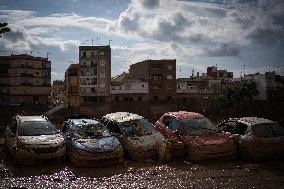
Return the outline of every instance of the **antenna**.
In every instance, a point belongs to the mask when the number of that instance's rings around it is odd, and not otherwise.
[[[47,60],[49,58],[49,54],[52,54],[48,52],[47,53]]]
[[[243,71],[245,77],[245,66],[244,64],[244,68]]]
[[[93,47],[93,43],[94,41],[92,36],[92,38],[92,45]]]
[[[112,40],[109,40],[109,47],[110,45]]]
[[[99,47],[99,37],[95,38],[97,39],[97,44]]]

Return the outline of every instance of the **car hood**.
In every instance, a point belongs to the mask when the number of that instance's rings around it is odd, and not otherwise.
[[[110,137],[101,138],[83,139],[75,139],[73,142],[74,147],[79,148],[77,149],[85,150],[91,152],[99,152],[112,151],[116,149],[121,145],[119,141],[114,137],[110,136]]]
[[[191,142],[201,145],[220,145],[229,141],[229,140],[233,140],[227,134],[223,133],[213,133],[215,134],[202,135],[196,136],[188,135],[184,137],[186,143],[190,143]]]
[[[132,148],[144,150],[150,149],[154,149],[152,148],[155,147],[160,143],[166,140],[165,139],[160,133],[156,132],[153,133],[148,135],[137,136],[127,137],[126,144],[127,145],[129,149],[134,149]]]
[[[19,142],[25,145],[42,145],[57,146],[62,144],[63,142],[64,144],[64,139],[63,135],[59,134],[55,134],[57,135],[49,135],[31,136],[19,136]]]

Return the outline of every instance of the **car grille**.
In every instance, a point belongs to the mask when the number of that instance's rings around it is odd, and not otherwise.
[[[53,147],[39,148],[33,148],[33,151],[36,153],[41,154],[48,153],[52,153],[56,152],[59,148],[58,145],[57,147]]]

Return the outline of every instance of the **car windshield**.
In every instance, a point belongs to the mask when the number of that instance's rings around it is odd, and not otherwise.
[[[101,123],[97,123],[97,124],[77,125],[76,125],[74,133],[75,134],[80,138],[97,138],[110,136],[110,134],[106,127],[102,124]]]
[[[218,130],[217,126],[210,121],[209,119],[205,118],[199,118],[197,119],[185,119],[181,121],[183,126],[184,126],[186,133],[192,135],[200,135],[212,133],[216,133]]]
[[[59,133],[55,127],[51,122],[47,121],[26,121],[24,122],[20,122],[19,126],[18,133],[20,136],[34,136],[47,135],[51,135],[58,134]]]
[[[125,134],[129,136],[133,136],[138,135],[138,136],[143,135],[145,135],[153,133],[155,130],[153,126],[148,120],[144,119],[135,119],[137,120],[133,120],[126,122],[121,123],[122,130],[123,130]]]

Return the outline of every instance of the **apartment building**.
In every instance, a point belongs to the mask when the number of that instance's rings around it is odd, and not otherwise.
[[[213,66],[209,67],[207,69],[207,77],[211,77],[213,79],[221,79],[226,80],[233,79],[233,72],[229,72],[226,70],[218,70],[217,67]]]
[[[92,103],[105,102],[109,102],[110,89],[111,69],[111,50],[110,46],[79,46],[79,73],[80,95],[80,105],[91,105]]]
[[[0,56],[0,103],[2,104],[21,105],[19,104],[46,105],[49,103],[49,97],[51,89],[51,61],[48,60],[48,58],[36,57],[26,54],[14,55],[13,54],[9,56]]]
[[[52,85],[51,89],[52,87],[52,93],[51,97],[52,101],[52,104],[57,105],[62,103],[65,102],[66,98],[65,93],[65,82],[62,80],[57,80],[53,81]]]
[[[130,65],[129,73],[128,78],[140,79],[142,81],[147,81],[149,89],[149,103],[171,103],[175,102],[176,98],[176,59],[170,60],[147,60]]]
[[[68,68],[65,73],[65,88],[66,92],[67,104],[72,107],[78,107],[80,104],[80,94],[79,75],[79,64],[71,64]]]

